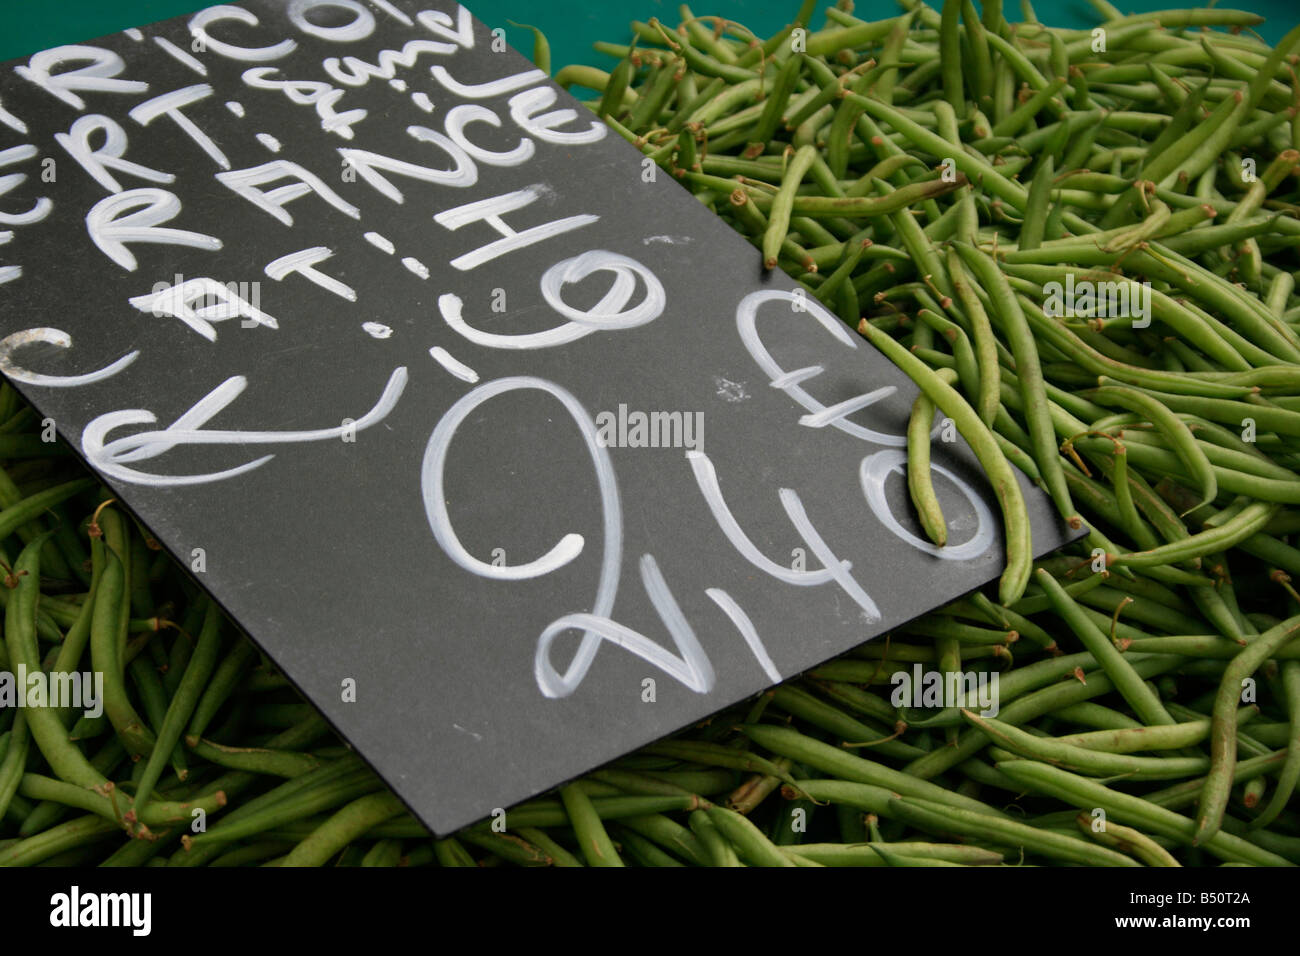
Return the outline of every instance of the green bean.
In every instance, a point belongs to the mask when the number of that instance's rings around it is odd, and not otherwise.
[[[1060,708],[1053,713],[1053,717],[1074,724],[1096,728],[1099,731],[1132,730],[1149,731],[1156,734],[1169,732],[1167,727],[1146,728],[1139,722],[1128,716],[1110,708],[1091,702],[1085,702]],[[1082,746],[1089,746],[1086,733],[1070,736],[1070,741]],[[1109,746],[1099,746],[1098,749],[1110,749]]]
[[[1204,846],[1219,832],[1232,783],[1237,749],[1237,707],[1241,694],[1243,681],[1254,673],[1271,654],[1291,641],[1300,631],[1300,615],[1276,626],[1253,640],[1225,668],[1214,703],[1211,738],[1211,768],[1202,791],[1196,824],[1194,843]]]
[[[650,867],[683,867],[686,865],[662,849],[652,841],[645,838],[634,831],[621,826],[615,826],[612,830],[612,834],[627,855],[640,865]],[[541,837],[544,831],[537,830],[536,834]],[[557,858],[556,865],[573,865],[561,863]],[[576,865],[583,865],[579,860]]]
[[[215,604],[209,600],[195,652],[158,728],[157,737],[137,784],[136,808],[139,813],[150,798],[172,749],[179,741],[198,701],[203,686],[211,675],[220,645],[221,614]]]
[[[1052,636],[1020,612],[1018,608],[998,607],[982,593],[976,592],[971,598],[974,609],[992,623],[998,623],[1010,629],[1014,629],[1021,637],[1039,645],[1042,649],[1054,654],[1059,654],[1059,650]]]
[[[653,795],[696,796],[720,793],[730,790],[735,785],[736,775],[729,771],[706,771],[636,772],[609,768],[592,772],[587,779],[611,785],[620,791],[632,795],[648,796]]]
[[[659,742],[643,748],[643,752],[706,765],[774,775],[787,782],[792,782],[792,778],[783,772],[771,762],[756,754],[717,744],[701,741],[669,740]]]
[[[874,843],[850,845],[824,843],[820,844],[802,844],[797,847],[782,848],[787,855],[798,855],[825,866],[874,867],[887,865]],[[975,866],[994,865],[1002,862],[1002,855],[996,851],[981,847],[932,843],[906,842],[889,844],[890,851],[905,858],[939,860]]]
[[[1113,376],[1134,384],[1215,396],[1235,397],[1249,392],[1249,386],[1223,387],[1172,373],[1134,369],[1089,347],[1067,329],[1038,318],[1042,310],[1035,305],[1026,312],[1032,325],[1050,341],[1070,351],[1075,359],[1086,371]],[[1245,370],[1250,366],[1235,349],[1252,346],[1225,326],[1216,325],[1158,290],[1150,289],[1151,315],[1184,336],[1214,359],[1231,368]],[[1008,252],[1006,272],[1014,276],[1027,278],[1043,284],[1053,281],[1068,281],[1071,277],[1130,284],[1129,302],[1147,290],[1111,273],[1085,272],[1081,277],[1078,270],[1069,267],[1019,264],[1029,258],[1055,259],[1064,254],[1075,261],[1088,262],[1091,254],[1082,249],[1071,250],[1068,254],[1045,247],[1026,253]],[[1258,357],[1267,359],[1268,355],[1259,349]]]
[[[29,739],[24,712],[20,710],[15,717],[12,731],[6,734],[5,746],[0,749],[0,821],[2,821],[10,808],[17,791],[27,760]]]
[[[896,713],[893,707],[879,697],[853,685],[831,680],[813,680],[811,684],[829,697],[855,711],[885,722],[896,720]],[[775,693],[779,693],[786,688],[778,688]]]
[[[767,230],[764,235],[762,247],[765,268],[770,269],[776,267],[779,250],[787,232],[798,186],[811,166],[817,154],[815,147],[805,146],[796,151],[782,179],[781,188],[773,198],[770,210]]]
[[[869,98],[850,93],[846,98],[856,100],[874,119],[885,122],[901,133],[914,145],[932,155],[947,157],[951,154],[954,165],[972,181],[981,182],[984,188],[1018,210],[1022,210],[1028,197],[1024,189],[1000,173],[993,165],[962,151],[949,149],[944,139],[909,119],[893,107]],[[1085,224],[1085,231],[1096,231]]]
[[[659,114],[666,104],[674,89],[675,80],[679,77],[677,71],[683,61],[677,60],[655,68],[642,94],[633,105],[627,121],[628,128],[632,130],[642,130],[656,122]]]
[[[1023,615],[1040,613],[1054,607],[1048,592],[1039,589],[1023,598],[1009,609]],[[1091,591],[1104,585],[1109,576],[1107,572],[1096,572],[1079,581],[1063,586],[1066,593],[1073,598],[1081,598]]]
[[[563,868],[574,868],[582,865],[582,861],[546,835],[546,832],[535,827],[520,827],[519,836],[542,851],[550,860],[552,866],[563,866]]]
[[[605,85],[597,110],[598,117],[604,119],[621,115],[628,92],[629,84],[634,71],[629,59],[623,57],[610,75],[610,79]]]
[[[888,813],[929,832],[950,833],[977,838],[998,844],[1014,847],[1071,863],[1099,866],[1140,866],[1129,856],[1065,835],[1037,828],[1009,819],[1001,819],[904,797],[892,797],[888,804]]]
[[[1068,83],[1068,77],[1060,76],[1051,81],[1048,85],[1039,90],[994,125],[992,132],[994,136],[1014,136],[1018,133],[1038,115]]]
[[[657,813],[627,816],[619,819],[620,825],[651,841],[656,845],[673,851],[682,859],[697,865],[707,865],[706,851],[694,833],[666,816]]]
[[[1057,611],[1115,684],[1116,688],[1146,725],[1175,723],[1159,701],[1112,643],[1080,610],[1073,600],[1051,575],[1040,569],[1035,575]]]
[[[1177,867],[1182,865],[1165,848],[1142,832],[1133,828],[1107,821],[1101,829],[1095,829],[1093,819],[1090,815],[1081,813],[1076,818],[1076,823],[1081,831],[1099,842],[1111,847],[1122,853],[1136,857],[1150,866]]]
[[[898,19],[881,48],[878,78],[869,91],[876,99],[893,104],[897,91],[911,92],[911,86],[899,84],[900,69],[905,60],[911,60],[905,53],[910,44],[910,32],[915,17],[919,14],[924,17],[922,10],[912,9]],[[942,64],[932,59],[927,59],[908,74],[907,84],[922,82],[927,76],[927,70],[935,74],[942,73]]]
[[[363,796],[337,811],[329,820],[300,843],[280,861],[279,866],[292,867],[322,866],[351,841],[363,835],[374,826],[405,811],[402,803],[390,793],[382,792]]]
[[[154,736],[131,704],[122,677],[125,664],[119,651],[127,586],[123,564],[114,550],[97,538],[92,540],[92,553],[102,561],[102,576],[96,599],[91,625],[90,643],[92,660],[95,670],[103,674],[104,712],[131,754],[145,756],[154,745]]]
[[[869,239],[856,243],[846,243],[842,261],[837,267],[816,290],[819,299],[825,303],[829,304],[841,286],[847,281],[870,244]]]
[[[992,260],[975,248],[958,243],[956,247],[966,264],[975,274],[995,305],[1016,362],[1016,375],[1023,400],[1035,459],[1047,489],[1062,516],[1068,518],[1073,516],[1074,510],[1065,481],[1053,426],[1049,416],[1044,382],[1037,350],[1025,316],[1001,271]]]
[[[907,431],[908,448],[907,469],[908,487],[921,524],[930,540],[941,548],[947,543],[947,525],[932,483],[930,459],[930,437],[934,416],[934,403],[922,392],[914,402]],[[945,369],[935,374],[950,386],[957,383],[957,373]]]
[[[40,576],[39,571],[40,549],[50,532],[46,532],[24,548],[14,566],[17,583],[11,594],[5,617],[5,640],[10,660],[16,666],[23,666],[31,673],[38,672],[41,668],[35,640],[34,621]],[[45,706],[26,708],[27,725],[32,741],[60,779],[85,787],[102,786],[108,782],[105,776],[91,765],[76,746],[68,738],[68,733],[57,710]],[[106,709],[108,680],[106,675],[104,682]]]
[[[758,78],[753,78],[723,89],[711,100],[698,109],[691,117],[691,122],[698,123],[706,129],[720,118],[760,95],[762,84]]]
[[[99,842],[121,831],[116,823],[91,814],[54,827],[0,849],[0,867],[33,866],[66,850]]]
[[[151,726],[161,726],[164,719],[168,703],[162,681],[155,664],[143,657],[136,657],[128,666],[145,715]],[[170,752],[166,755],[178,779],[183,781],[188,774],[188,765],[183,750],[177,745],[172,747]]]
[[[1178,417],[1187,423],[1203,452],[1213,466],[1266,478],[1273,478],[1283,481],[1300,481],[1300,475],[1274,462],[1247,443],[1242,442],[1235,434],[1217,425],[1199,419],[1181,412]],[[1129,431],[1127,427],[1119,434],[1130,441],[1161,446],[1159,437],[1146,434],[1140,429]],[[1207,440],[1201,440],[1200,435],[1205,435]]]
[[[380,788],[380,781],[366,768],[359,768],[349,762],[350,771],[334,778],[314,778],[312,773],[290,780],[288,784],[302,784],[296,792],[289,792],[272,802],[259,805],[238,816],[232,813],[204,832],[184,837],[182,841],[187,850],[210,843],[225,843],[262,833],[279,825],[348,803]]]
[[[1115,690],[1115,685],[1104,672],[1090,672],[1082,682],[1073,678],[1027,694],[1009,704],[1003,702],[999,716],[1007,723],[1018,725],[1065,706],[1098,697]],[[927,780],[977,754],[988,742],[987,735],[972,729],[961,734],[956,745],[935,750],[909,763],[904,769],[907,774]],[[1167,671],[1184,664],[1184,659],[1171,655],[1152,656],[1139,661],[1128,655],[1134,670],[1143,678]],[[1067,658],[1058,658],[1051,662],[1058,666]]]
[[[213,673],[195,706],[185,732],[187,737],[200,737],[208,727],[214,717],[243,676],[248,664],[257,657],[256,647],[249,642],[243,641],[236,644]]]
[[[548,866],[553,862],[541,849],[520,836],[508,833],[500,833],[490,830],[474,830],[461,832],[460,837],[463,841],[477,846],[491,854],[490,859],[494,857],[517,866],[530,867]]]
[[[728,807],[747,816],[754,812],[770,795],[781,787],[781,781],[779,777],[772,775],[752,775],[729,794],[726,803]],[[792,766],[793,762],[783,758],[777,761],[777,765],[787,770]]]
[[[718,829],[713,820],[704,810],[696,810],[691,813],[689,820],[691,830],[697,838],[711,865],[717,867],[736,867],[743,866],[734,849]]]
[[[0,541],[8,537],[21,527],[39,516],[48,509],[94,486],[93,479],[83,478],[75,480],[35,493],[12,505],[0,510]]]
[[[1210,552],[1224,550],[1255,534],[1262,528],[1277,510],[1277,505],[1266,501],[1252,503],[1242,510],[1240,514],[1222,525],[1148,551],[1120,554],[1111,559],[1113,564],[1149,568],[1197,557]]]
[[[1246,494],[1266,502],[1289,503],[1300,503],[1300,492],[1293,479],[1270,478],[1214,465],[1215,476],[1220,490],[1237,494]],[[1125,436],[1131,440],[1126,446],[1126,453],[1129,460],[1153,471],[1170,475],[1183,475],[1181,460],[1174,454],[1144,443],[1130,433]],[[1108,439],[1073,439],[1074,448],[1087,452],[1098,451],[1107,452],[1113,447]],[[1227,546],[1210,543],[1203,548],[1193,544],[1190,551],[1200,553],[1222,550]],[[1268,543],[1262,543],[1264,536],[1252,533],[1238,545],[1246,548],[1248,541],[1266,548]],[[1171,536],[1180,541],[1190,537],[1184,528],[1183,533]],[[1180,556],[1168,560],[1184,560]]]
[[[953,421],[961,435],[967,440],[987,474],[1003,512],[1007,564],[1001,579],[1000,600],[1005,606],[1014,603],[1023,593],[1032,563],[1032,548],[1029,538],[1029,523],[1023,497],[1013,471],[985,424],[955,390],[894,341],[864,321],[859,326],[859,331],[918,384],[924,393]]]
[[[1026,205],[1025,215],[1017,248],[1023,250],[1031,250],[1039,248],[1043,242],[1050,202],[1050,189],[1054,180],[1055,168],[1053,158],[1049,155],[1044,158],[1036,170],[1032,179]]]
[[[1150,243],[1147,249],[1132,252],[1129,261],[1133,268],[1143,270],[1150,279],[1163,281],[1183,289],[1204,303],[1222,312],[1224,318],[1238,324],[1243,335],[1273,356],[1281,357],[1281,364],[1300,362],[1300,351],[1289,336],[1272,323],[1272,318],[1261,303],[1245,296],[1242,292],[1199,264],[1157,243]]]
[[[973,290],[960,257],[955,249],[949,248],[946,260],[950,280],[965,313],[974,343],[976,361],[979,374],[979,393],[976,405],[980,419],[988,426],[992,426],[999,403],[999,380],[997,345],[990,321],[977,294]]]
[[[467,850],[453,837],[434,842],[434,853],[440,865],[446,867],[476,867],[477,864]]]
[[[1121,441],[1116,441],[1114,452],[1111,478],[1120,519],[1120,523],[1142,550],[1158,547],[1158,542],[1154,534],[1138,512],[1133,497],[1132,481],[1129,476],[1127,448]]]
[[[94,812],[126,828],[132,836],[144,839],[154,839],[149,827],[164,826],[191,819],[195,810],[201,810],[205,813],[215,813],[226,804],[226,795],[221,791],[182,801],[157,800],[145,807],[139,805],[129,796],[120,792],[112,783],[89,789],[32,773],[26,773],[20,784],[20,792],[31,799],[46,800]]]
[[[254,863],[261,863],[267,860],[284,856],[293,849],[294,843],[274,840],[267,840],[248,845],[221,855],[214,858],[210,865],[214,867],[229,867],[244,866]]]
[[[1300,663],[1291,660],[1283,666],[1281,676],[1291,721],[1286,760],[1278,774],[1275,790],[1269,802],[1251,823],[1251,828],[1256,829],[1266,826],[1273,822],[1286,807],[1300,777]]]
[[[1075,746],[1059,739],[1039,737],[992,718],[983,718],[969,711],[962,711],[968,722],[982,730],[1001,745],[1017,754],[1094,776],[1121,777],[1132,780],[1178,779],[1203,773],[1208,769],[1209,759],[1200,757],[1145,757],[1091,750]]]
[[[549,75],[551,71],[551,55],[550,46],[543,32],[537,27],[508,20],[511,25],[528,30],[533,33],[534,40],[533,51],[531,59],[535,65]]]
[[[1248,115],[1257,108],[1268,91],[1271,82],[1288,57],[1300,44],[1300,26],[1290,30],[1269,53],[1262,63],[1255,70],[1250,82],[1245,110]]]
[[[959,31],[959,19],[961,11],[961,0],[944,0],[942,7],[939,46],[943,92],[947,101],[957,113],[965,112],[966,102],[963,85],[961,42]]]
[[[578,840],[583,857],[589,866],[617,867],[624,865],[607,833],[589,797],[573,784],[560,789],[561,798]]]
[[[774,81],[772,89],[765,100],[763,111],[750,136],[751,142],[764,146],[774,135],[781,123],[782,117],[804,64],[804,57],[795,56],[785,62]]]
[[[759,209],[766,211],[770,216],[788,206],[790,214],[821,218],[870,219],[888,215],[912,205],[919,201],[948,193],[965,184],[964,179],[947,182],[941,179],[933,179],[909,184],[882,196],[870,197],[801,196],[791,192],[773,194],[748,185],[744,186]],[[790,181],[791,173],[788,168],[783,187]]]
[[[773,692],[772,703],[780,709],[813,725],[836,735],[845,741],[857,745],[870,745],[871,749],[883,756],[911,759],[924,753],[911,745],[890,739],[890,735],[879,727],[864,723],[797,687],[787,685],[778,688]],[[766,775],[778,780],[792,782],[793,778],[787,773]],[[890,727],[897,723],[897,717],[891,713],[883,718]]]
[[[1005,62],[1017,77],[1035,91],[1040,91],[1048,86],[1049,82],[1031,61],[1015,46],[999,35],[990,33],[987,37],[988,43],[1002,58],[999,62]]]
[[[704,811],[715,828],[734,848],[742,859],[755,866],[789,867],[797,865],[776,846],[744,815],[723,807],[712,807]]]
[[[1191,845],[1196,825],[1194,821],[1141,798],[1121,793],[1102,784],[1036,761],[1012,760],[998,762],[998,768],[1024,785],[1088,811],[1098,807],[1111,817]],[[1201,843],[1205,850],[1222,859],[1266,866],[1291,865],[1284,858],[1225,832],[1220,832]]]
[[[1194,230],[1188,233],[1163,238],[1162,243],[1168,248],[1184,256],[1191,256],[1257,236],[1274,229],[1277,216],[1260,215]]]
[[[198,738],[189,737],[185,743],[194,754],[218,766],[291,779],[316,769],[323,763],[320,759],[308,754],[270,748],[229,747]]]
[[[1018,634],[1011,630],[990,629],[962,623],[946,617],[929,616],[918,619],[905,625],[901,629],[904,633],[919,635],[930,638],[952,638],[966,645],[977,644],[1002,644],[1011,643],[1018,639]]]
[[[1172,412],[1152,397],[1129,388],[1110,386],[1091,391],[1090,396],[1104,403],[1109,402],[1144,415],[1165,434],[1189,472],[1201,488],[1202,500],[1198,505],[1213,501],[1219,491],[1213,469],[1205,453],[1196,442],[1188,426]]]
[[[848,753],[787,728],[754,724],[741,726],[741,731],[762,747],[846,780],[868,784],[906,795],[924,798],[948,806],[986,814],[999,815],[993,808],[924,780]],[[869,812],[881,812],[868,807]]]

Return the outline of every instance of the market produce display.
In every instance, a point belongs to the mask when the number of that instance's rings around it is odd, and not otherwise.
[[[1099,0],[1097,30],[1061,30],[1039,23],[1027,2],[1015,24],[999,2],[903,3],[899,16],[868,23],[844,4],[821,11],[809,0],[781,34],[756,38],[741,24],[680,9],[680,23],[633,22],[631,43],[598,43],[606,67],[568,65],[554,75],[634,146],[752,241],[768,268],[782,268],[920,386],[908,434],[908,481],[919,531],[943,548],[950,532],[930,477],[930,440],[940,417],[971,445],[1000,504],[1008,561],[1000,581],[700,725],[443,840],[434,840],[159,546],[85,471],[7,384],[0,389],[0,600],[5,608],[0,673],[104,674],[102,716],[51,707],[0,707],[0,865],[682,866],[1294,865],[1300,862],[1300,593],[1300,298],[1295,295],[1300,202],[1300,26],[1273,48],[1253,35],[1254,14],[1210,8],[1128,16]],[[1086,537],[1049,559],[1032,562],[1028,521],[1013,467],[1027,474]],[[534,61],[550,70],[545,37],[535,31]]]

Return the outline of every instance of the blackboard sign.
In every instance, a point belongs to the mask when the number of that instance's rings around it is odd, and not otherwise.
[[[935,469],[951,532],[943,551],[927,544],[912,519],[903,476],[905,422],[916,388],[882,356],[779,273],[765,273],[751,246],[464,9],[448,0],[255,0],[36,55],[0,69],[0,368],[433,830],[442,834],[551,787],[821,662],[996,577],[1004,564],[997,507],[968,447],[935,440]],[[1039,554],[1066,540],[1045,499],[1025,481]]]

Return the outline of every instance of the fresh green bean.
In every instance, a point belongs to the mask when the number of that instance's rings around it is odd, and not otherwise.
[[[1232,783],[1237,750],[1237,711],[1243,684],[1274,652],[1287,644],[1300,632],[1300,615],[1285,621],[1256,638],[1233,659],[1224,670],[1214,702],[1211,738],[1211,766],[1200,798],[1194,842],[1205,846],[1219,832]]]

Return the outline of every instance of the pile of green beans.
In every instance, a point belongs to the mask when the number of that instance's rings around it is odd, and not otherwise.
[[[951,532],[928,474],[933,420],[946,416],[975,451],[1002,510],[1008,564],[1001,580],[705,722],[444,840],[433,840],[273,669],[65,452],[35,440],[36,418],[7,386],[0,388],[0,550],[5,627],[0,668],[103,669],[107,708],[97,721],[54,710],[0,710],[0,865],[693,866],[1300,865],[1300,593],[1300,313],[1297,272],[1300,27],[1272,48],[1253,35],[1254,14],[1214,8],[1127,16],[1096,0],[1102,34],[1043,26],[1027,2],[1013,25],[997,1],[903,2],[898,17],[867,23],[842,2],[813,30],[814,1],[807,0],[788,28],[764,40],[735,22],[680,10],[680,24],[633,23],[631,44],[598,43],[614,67],[566,66],[555,75],[629,141],[906,372],[920,387],[907,440],[917,532],[946,547]],[[999,678],[996,715],[974,706],[896,706],[894,678],[914,669]],[[1149,284],[1150,320],[1049,309],[1049,282]],[[1037,563],[1014,467],[1025,473],[1086,538]],[[545,38],[536,30],[535,61],[550,69]]]

